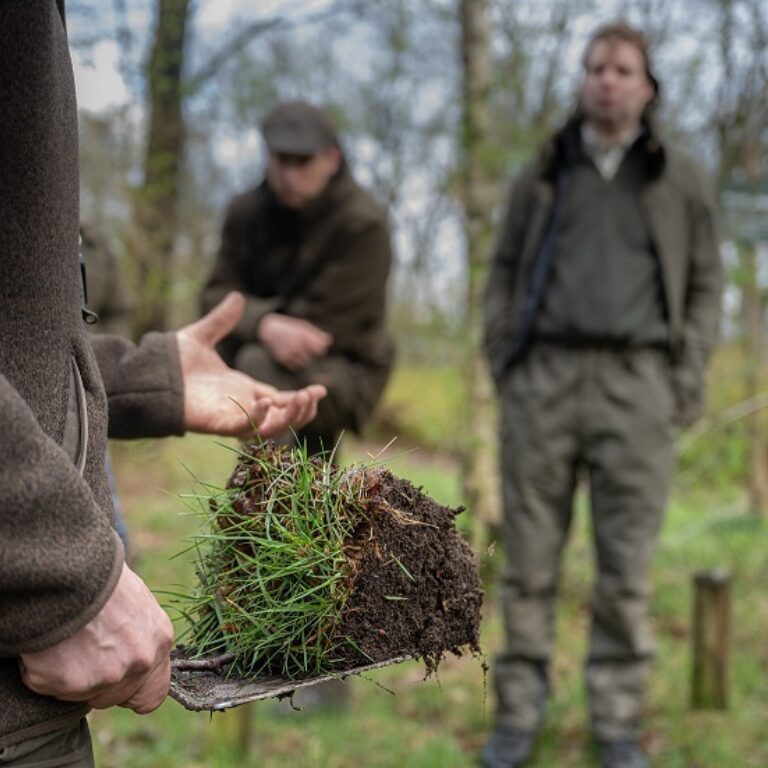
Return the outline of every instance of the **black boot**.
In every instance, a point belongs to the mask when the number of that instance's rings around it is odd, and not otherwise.
[[[532,753],[536,738],[536,732],[524,731],[518,729],[497,727],[486,744],[481,754],[481,764],[486,768],[522,768]]]
[[[636,739],[629,738],[610,740],[598,739],[596,743],[600,759],[600,768],[648,768],[648,761],[644,751]]]

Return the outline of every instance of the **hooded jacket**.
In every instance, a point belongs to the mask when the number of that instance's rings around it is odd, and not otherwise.
[[[647,165],[647,179],[641,197],[654,252],[659,261],[663,300],[669,329],[672,381],[677,398],[679,423],[688,424],[700,411],[705,364],[717,338],[720,315],[721,269],[714,200],[703,174],[688,158],[661,142],[651,123],[646,123],[641,137]],[[499,382],[524,355],[531,342],[536,310],[547,287],[536,268],[547,255],[543,244],[552,221],[558,175],[563,163],[567,162],[574,132],[579,131],[580,119],[577,115],[547,142],[537,159],[522,171],[513,184],[501,231],[493,254],[485,301],[485,348],[493,376]]]
[[[107,431],[115,438],[180,434],[183,430],[183,398],[181,373],[174,335],[150,334],[139,347],[114,337],[88,338],[82,318],[82,287],[78,262],[79,188],[75,91],[63,20],[54,0],[0,0],[0,218],[0,747],[74,724],[88,707],[38,695],[22,685],[17,658],[22,653],[45,649],[71,636],[97,614],[115,588],[123,563],[122,545],[112,526],[111,496],[104,471]]]

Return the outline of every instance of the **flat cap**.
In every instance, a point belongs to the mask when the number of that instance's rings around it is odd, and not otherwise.
[[[262,132],[269,152],[311,156],[339,143],[336,131],[332,119],[326,111],[304,101],[292,101],[279,104],[265,118],[262,123]]]

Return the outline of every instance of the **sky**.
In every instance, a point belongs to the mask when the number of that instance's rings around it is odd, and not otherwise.
[[[110,3],[87,0],[74,6],[68,15],[68,26],[72,45],[72,56],[79,107],[97,113],[126,106],[131,98],[131,93],[121,74],[121,50],[115,38],[115,30],[122,24],[130,30],[132,37],[130,55],[132,66],[139,66],[146,53],[146,41],[151,23],[154,4],[146,0],[124,0]],[[194,32],[201,41],[212,42],[239,25],[260,19],[268,19],[279,14],[282,18],[303,17],[321,12],[330,5],[330,0],[259,0],[258,4],[251,0],[198,0],[194,5]],[[105,38],[86,48],[78,45],[79,41],[86,40],[97,32],[102,33]],[[125,7],[125,13],[118,12],[121,7]]]
[[[97,44],[87,56],[81,51],[74,50],[72,54],[78,103],[81,109],[97,113],[118,108],[124,106],[129,102],[131,95],[119,71],[119,50],[116,41],[106,40]]]

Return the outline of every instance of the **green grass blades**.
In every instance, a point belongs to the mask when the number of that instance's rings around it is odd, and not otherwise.
[[[189,595],[174,595],[174,607],[186,617],[190,625],[182,640],[196,656],[224,652],[236,656],[230,672],[243,676],[278,674],[293,677],[329,672],[340,640],[334,632],[350,591],[355,560],[347,550],[355,531],[365,520],[363,472],[342,471],[330,462],[307,455],[306,450],[258,442],[237,450],[238,463],[225,489],[204,486],[208,494],[195,494],[204,516],[205,532],[194,536],[198,585]]]

